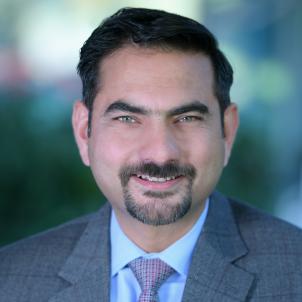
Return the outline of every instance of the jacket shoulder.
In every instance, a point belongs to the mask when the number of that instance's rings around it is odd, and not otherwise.
[[[66,286],[67,282],[57,276],[62,266],[72,251],[85,230],[90,219],[92,219],[93,215],[89,215],[74,220],[44,232],[13,243],[0,249],[0,296],[7,301],[42,301],[41,299],[48,296],[52,291],[58,291]]]
[[[255,280],[249,294],[251,301],[301,301],[302,293],[301,283],[302,279],[302,230],[295,226],[289,223],[246,205],[230,199],[230,203],[240,236],[248,251],[245,256],[236,260],[235,265],[254,275]]]
[[[263,248],[265,244],[273,247],[277,245],[286,245],[287,248],[296,251],[302,251],[302,230],[296,226],[276,217],[238,201],[231,199],[229,199],[234,216],[240,232],[244,239],[258,244],[259,248]]]

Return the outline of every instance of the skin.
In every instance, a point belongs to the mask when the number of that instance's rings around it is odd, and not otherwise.
[[[101,86],[94,101],[91,136],[87,136],[88,118],[88,110],[80,100],[75,103],[72,117],[75,136],[84,165],[90,166],[97,184],[112,205],[122,230],[132,241],[147,252],[159,252],[166,248],[189,231],[204,209],[205,201],[215,187],[223,169],[228,161],[238,125],[238,116],[236,104],[231,104],[224,113],[224,136],[222,129],[219,105],[213,91],[213,70],[209,58],[201,53],[185,53],[177,51],[164,51],[156,49],[146,49],[126,46],[104,59],[101,65]],[[121,167],[151,162],[160,165],[171,162],[181,165],[189,165],[195,168],[196,174],[192,182],[192,204],[187,213],[175,222],[157,226],[144,223],[132,217],[126,209],[121,181],[119,175]],[[174,180],[161,183],[143,180],[134,175],[129,180],[127,187],[138,205],[150,205],[152,209],[151,214],[167,215],[170,208],[182,202],[184,192],[189,183],[188,177],[179,177]],[[144,195],[146,191],[169,193],[167,197],[163,199]]]

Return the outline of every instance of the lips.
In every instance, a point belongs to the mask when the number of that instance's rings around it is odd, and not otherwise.
[[[122,187],[127,187],[129,181],[134,181],[139,184],[145,187],[157,189],[162,189],[171,188],[172,186],[185,179],[190,182],[195,178],[196,173],[196,169],[191,164],[182,165],[177,162],[169,162],[160,166],[151,162],[143,163],[136,165],[122,166],[119,175],[121,182]]]
[[[177,178],[177,176],[165,177],[166,178],[159,177],[161,178],[157,177],[152,177],[148,175],[142,175],[139,174],[135,175],[135,176],[143,180],[145,180],[153,182],[163,183],[168,181],[173,180]]]
[[[131,177],[135,180],[135,181],[144,187],[150,190],[165,190],[170,189],[176,185],[185,177],[181,175],[177,176],[163,177],[155,177],[144,174],[136,174]]]

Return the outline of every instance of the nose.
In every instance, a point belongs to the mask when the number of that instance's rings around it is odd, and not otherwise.
[[[157,125],[148,127],[145,132],[141,142],[140,155],[141,160],[145,162],[153,162],[159,164],[163,164],[169,162],[179,161],[181,154],[181,145],[178,137],[168,125]]]

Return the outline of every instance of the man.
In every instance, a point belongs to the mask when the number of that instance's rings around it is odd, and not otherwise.
[[[302,231],[292,226],[225,197],[214,190],[223,169],[228,162],[238,125],[237,106],[230,102],[229,92],[232,82],[232,67],[218,48],[215,38],[204,26],[190,19],[161,11],[144,9],[122,9],[106,20],[94,31],[81,50],[78,68],[83,84],[83,100],[75,103],[72,118],[74,133],[83,163],[90,167],[97,184],[109,201],[98,213],[75,220],[59,227],[2,249],[0,253],[0,296],[2,301],[65,301],[220,301],[302,301]]]

